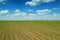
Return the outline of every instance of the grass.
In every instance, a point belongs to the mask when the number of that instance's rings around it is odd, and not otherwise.
[[[31,21],[0,21],[0,40],[60,40],[60,20],[48,20],[50,21],[46,20],[44,21],[42,20],[35,20]]]

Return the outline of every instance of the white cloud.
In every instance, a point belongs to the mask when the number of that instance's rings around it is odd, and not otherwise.
[[[1,19],[6,20],[4,19],[9,20],[48,20],[57,19],[55,20],[60,19],[60,14],[56,13],[50,13],[54,11],[47,9],[43,9],[45,10],[38,10],[34,11],[37,13],[32,13],[34,14],[30,13],[24,12],[20,10],[16,10],[12,12],[14,13],[10,13],[9,10],[1,10],[0,13],[0,20],[3,20]],[[8,14],[4,16],[2,14]]]
[[[41,15],[45,15],[49,14],[52,10],[46,9],[42,10],[36,10],[37,14]]]
[[[35,6],[37,4],[34,2],[27,2],[24,4],[28,5],[27,4],[31,6]]]
[[[24,17],[25,20],[36,20],[37,19],[38,21],[37,17],[38,19],[37,15],[38,16],[37,14],[31,14],[31,13]]]
[[[49,3],[47,2],[52,2],[56,0],[43,0],[43,1]]]
[[[5,0],[0,0],[0,2],[3,2]]]
[[[24,11],[22,14],[21,12],[21,16],[23,16],[23,17],[27,15]]]
[[[53,16],[57,17],[58,16],[60,15],[60,14],[54,13]]]
[[[2,14],[8,14],[9,12],[9,10],[1,10],[0,12],[0,16]]]
[[[20,13],[16,13],[11,15],[14,17],[19,17],[20,15]]]
[[[27,11],[31,12],[35,10],[30,9]]]
[[[38,16],[35,14],[30,14],[27,16],[32,17]]]
[[[54,2],[56,0],[33,0],[29,2],[28,0],[25,4],[27,5],[34,6],[44,3]]]
[[[13,12],[18,13],[21,11],[18,9]]]
[[[0,4],[6,4],[6,1],[8,0],[0,0]]]
[[[21,10],[18,9],[17,11],[16,9],[12,15],[14,17],[19,17],[26,16],[26,13],[21,11]]]

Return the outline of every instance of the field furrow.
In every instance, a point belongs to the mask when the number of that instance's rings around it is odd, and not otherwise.
[[[0,23],[0,40],[60,40],[60,21],[3,21],[1,22]],[[58,25],[58,23],[59,23],[59,24]]]
[[[39,32],[38,32],[32,29],[30,31],[28,27],[27,30],[25,27],[26,32],[28,30],[29,33],[34,35],[35,33],[35,36],[39,37],[38,38],[43,40],[46,39],[51,40],[49,39],[53,40],[57,40],[54,38],[49,36],[44,34],[45,33]]]

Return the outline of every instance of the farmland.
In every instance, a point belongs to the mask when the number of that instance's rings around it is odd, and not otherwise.
[[[42,21],[37,20],[35,21],[0,21],[0,40],[60,40],[60,21],[59,20],[55,20],[54,22],[54,20],[48,21],[44,21],[40,20]]]

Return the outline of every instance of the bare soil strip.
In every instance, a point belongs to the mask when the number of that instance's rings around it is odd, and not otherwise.
[[[47,40],[48,37],[48,40],[52,39],[50,40],[56,40],[56,39],[47,35],[46,35],[43,33],[38,32],[32,29],[30,31],[29,28],[24,28],[25,30],[29,32],[29,33],[34,35],[34,33],[36,37],[37,36],[38,37],[40,34],[43,39],[45,36]],[[36,35],[37,33],[38,35],[38,36]],[[42,36],[43,36],[44,37],[42,37]]]
[[[26,23],[22,22],[24,23],[20,22],[22,23],[18,22],[19,23],[15,22],[4,22],[4,24],[2,23],[0,23],[0,40],[60,40],[60,31],[57,30],[58,27],[57,25],[57,28],[53,27],[55,28],[50,28],[50,26],[43,25],[43,22],[42,25],[38,23],[38,24],[34,22],[33,24],[33,22],[29,23],[29,22]],[[49,23],[48,25],[50,25]],[[54,26],[53,24],[52,26]],[[59,26],[60,26],[60,25],[59,24]],[[56,29],[56,30],[55,31],[55,29]]]

